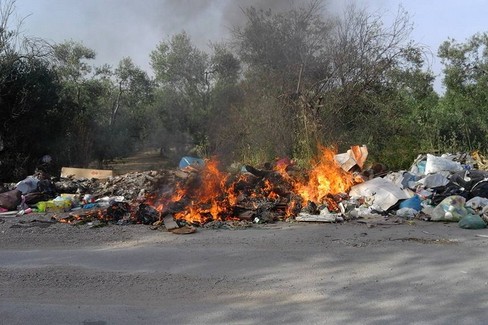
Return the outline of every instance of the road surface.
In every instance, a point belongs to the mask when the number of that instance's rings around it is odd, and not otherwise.
[[[23,222],[10,218],[0,224],[0,324],[64,324],[101,325],[124,324],[454,324],[482,324],[488,322],[488,236],[488,230],[462,230],[455,224],[430,223],[418,221],[414,224],[369,227],[358,223],[332,224],[279,223],[239,230],[217,229],[200,229],[192,235],[175,235],[167,232],[151,230],[144,225],[114,226],[92,229],[87,226]]]

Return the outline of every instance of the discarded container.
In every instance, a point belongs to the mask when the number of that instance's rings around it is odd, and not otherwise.
[[[460,220],[458,224],[460,228],[467,229],[482,229],[487,227],[486,223],[483,220],[480,216],[476,215],[467,215]]]
[[[17,216],[22,216],[22,215],[31,213],[34,211],[30,208],[28,208],[20,210],[17,214]]]
[[[179,168],[184,168],[193,165],[201,167],[204,166],[205,163],[203,159],[199,158],[184,156],[186,157],[182,157],[179,163]]]

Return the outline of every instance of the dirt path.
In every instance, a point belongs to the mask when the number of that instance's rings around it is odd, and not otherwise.
[[[172,165],[168,160],[161,156],[159,150],[155,149],[147,149],[132,156],[124,158],[116,159],[115,161],[108,163],[104,169],[109,169],[113,170],[115,175],[121,175],[130,172],[137,172],[151,170],[157,170],[170,167],[175,168],[174,164]]]
[[[47,226],[34,222],[19,223],[19,219],[8,219],[0,224],[0,324],[73,324],[96,325],[121,324],[345,324],[479,324],[487,318],[488,266],[485,262],[488,243],[487,230],[470,231],[459,229],[457,225],[420,222],[416,224],[369,228],[361,224],[319,224],[279,223],[271,225],[259,225],[243,230],[199,229],[196,234],[180,236],[160,231],[153,231],[143,225],[115,226],[92,229],[87,226],[76,227],[58,223]]]

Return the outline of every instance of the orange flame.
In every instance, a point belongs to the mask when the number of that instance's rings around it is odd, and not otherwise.
[[[171,201],[176,202],[186,196],[191,200],[191,203],[184,211],[178,212],[173,216],[177,219],[183,219],[191,223],[204,223],[209,220],[222,220],[222,213],[229,211],[230,204],[226,197],[230,195],[232,203],[236,203],[236,197],[227,189],[226,184],[229,175],[218,170],[218,161],[214,159],[208,160],[200,173],[199,184],[194,184],[193,188],[186,189],[178,188],[173,196]]]
[[[334,150],[322,147],[320,156],[313,162],[313,166],[305,179],[298,180],[294,173],[292,177],[287,171],[292,162],[285,159],[279,161],[274,168],[274,176],[261,178],[246,174],[241,174],[235,177],[231,178],[229,174],[222,172],[218,169],[218,160],[212,159],[207,161],[203,168],[199,170],[199,175],[179,184],[164,198],[160,198],[157,210],[161,213],[168,205],[176,203],[177,211],[173,211],[175,219],[185,220],[190,223],[203,224],[212,220],[230,220],[237,217],[234,213],[236,206],[246,205],[257,209],[260,199],[271,200],[276,203],[277,208],[284,217],[295,216],[307,202],[324,203],[333,208],[334,195],[347,192],[351,186],[358,182],[351,173],[343,171],[336,162]]]
[[[304,202],[310,201],[319,203],[323,203],[327,195],[332,194],[332,195],[346,192],[358,181],[352,173],[346,172],[337,164],[334,157],[336,153],[334,150],[324,147],[320,148],[321,154],[313,164],[313,168],[310,170],[307,182],[295,184],[295,191],[303,198]]]

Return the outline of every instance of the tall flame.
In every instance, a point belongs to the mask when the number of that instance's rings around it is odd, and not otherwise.
[[[325,147],[321,147],[320,150],[321,153],[314,163],[312,168],[309,173],[308,177],[308,181],[301,183],[296,183],[294,187],[297,194],[301,196],[305,202],[310,201],[319,203],[323,203],[328,194],[333,194],[331,195],[347,192],[357,181],[352,173],[344,171],[336,162],[334,157],[336,153],[334,150]]]
[[[220,220],[223,218],[222,214],[228,210],[229,205],[226,199],[226,182],[229,175],[218,170],[218,161],[215,159],[208,160],[200,173],[199,183],[194,185],[185,192],[179,194],[180,200],[185,194],[191,201],[189,207],[184,211],[179,212],[175,214],[175,219],[183,219],[192,223],[204,223],[209,220]]]

